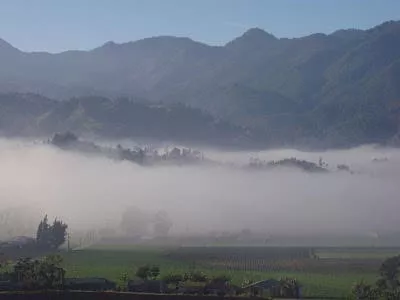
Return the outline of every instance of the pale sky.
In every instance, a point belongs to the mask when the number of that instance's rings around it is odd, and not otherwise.
[[[118,43],[132,41],[151,36],[165,35],[186,36],[198,41],[210,44],[221,45],[240,35],[249,28],[258,27],[278,37],[298,37],[317,32],[330,33],[338,29],[347,28],[367,29],[386,21],[400,19],[400,0],[0,0],[0,37],[20,49],[26,51],[43,51],[58,52],[71,49],[93,49],[111,40]]]

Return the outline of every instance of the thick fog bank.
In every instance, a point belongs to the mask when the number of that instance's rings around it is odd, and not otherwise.
[[[170,167],[142,167],[130,162],[118,162],[100,157],[90,157],[60,150],[48,145],[36,145],[27,142],[0,140],[0,220],[3,224],[0,235],[32,234],[40,217],[46,213],[51,217],[58,217],[67,222],[72,230],[111,227],[118,229],[123,211],[132,205],[144,211],[166,210],[173,222],[171,233],[222,231],[233,231],[247,228],[268,234],[355,233],[366,233],[398,229],[400,224],[398,213],[400,209],[400,150],[365,147],[348,150],[307,153],[289,150],[279,150],[250,153],[241,152],[229,153],[210,151],[204,155],[220,161],[245,164],[251,156],[269,160],[292,157],[318,162],[319,156],[323,158],[333,170],[338,163],[348,164],[356,173],[352,175],[345,172],[333,172],[326,174],[312,174],[290,169],[275,169],[271,171],[250,171],[239,168],[190,166]],[[372,158],[386,158],[388,161],[373,162]]]

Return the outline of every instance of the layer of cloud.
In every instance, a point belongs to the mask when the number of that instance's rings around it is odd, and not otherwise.
[[[210,151],[205,154],[219,161],[233,162],[238,165],[246,163],[251,156],[269,160],[295,156],[317,162],[321,155],[334,170],[337,163],[346,163],[355,171],[354,175],[338,172],[327,174],[310,174],[295,170],[250,171],[239,168],[211,167],[143,167],[127,162],[117,162],[99,157],[89,157],[56,149],[49,146],[3,140],[0,143],[0,199],[2,210],[11,209],[21,212],[17,219],[26,225],[29,220],[33,223],[46,213],[53,217],[60,217],[68,223],[72,229],[97,228],[108,226],[118,227],[123,211],[131,205],[150,211],[162,209],[168,212],[174,223],[173,232],[207,232],[213,230],[240,230],[244,228],[272,234],[347,233],[352,232],[363,233],[398,229],[400,224],[398,216],[400,187],[400,150],[365,147],[343,151],[329,151],[322,153],[308,153],[291,150],[275,150],[256,153],[238,152],[229,153]],[[389,157],[389,162],[377,163],[370,162],[373,157]]]

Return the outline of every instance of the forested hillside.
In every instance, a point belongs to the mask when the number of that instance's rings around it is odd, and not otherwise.
[[[316,34],[294,39],[278,38],[260,29],[250,29],[241,36],[223,46],[209,46],[186,38],[168,37],[154,37],[122,44],[110,42],[90,51],[69,51],[57,54],[41,53],[24,53],[0,39],[0,91],[7,92],[37,93],[55,99],[67,99],[77,96],[131,97],[147,99],[149,103],[182,104],[201,109],[227,122],[265,132],[262,137],[271,145],[321,145],[329,147],[358,145],[362,143],[395,141],[399,131],[400,75],[400,22],[390,21],[368,30],[339,30],[329,35]],[[130,130],[144,132],[140,126],[146,127],[147,132],[155,131],[138,115],[131,116],[138,123],[120,129],[110,129],[107,119],[112,120],[124,104],[110,108],[99,99],[98,108],[109,116],[102,115],[102,133],[111,135]],[[50,122],[58,113],[58,109],[67,110],[76,103],[70,100],[45,117],[42,122]],[[77,112],[78,124],[84,123],[91,128],[98,126],[90,114],[84,122]],[[185,110],[189,114],[186,118],[192,120],[190,112]],[[39,104],[32,109],[41,110]],[[212,134],[206,130],[202,134]]]
[[[86,97],[74,98],[64,101],[57,101],[32,94],[0,94],[0,131],[3,136],[48,136],[56,132],[72,131],[79,134],[101,137],[111,139],[137,138],[146,139],[154,139],[162,141],[199,143],[222,146],[244,146],[252,143],[256,140],[249,130],[242,127],[232,125],[227,122],[219,120],[200,110],[187,107],[182,104],[164,105],[150,104],[146,102],[133,100],[125,98],[114,100],[102,97]]]

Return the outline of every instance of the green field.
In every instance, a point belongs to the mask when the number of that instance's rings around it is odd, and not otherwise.
[[[373,283],[377,278],[379,265],[385,257],[391,256],[397,253],[395,249],[378,250],[374,249],[321,249],[317,251],[319,259],[295,259],[281,260],[269,259],[268,254],[265,258],[261,257],[259,247],[256,251],[257,255],[249,250],[232,250],[220,248],[198,248],[162,249],[142,247],[122,246],[108,246],[75,251],[64,254],[64,262],[68,277],[83,277],[87,276],[104,277],[121,283],[121,275],[126,272],[132,279],[137,268],[146,263],[159,265],[161,269],[161,275],[172,273],[182,273],[193,269],[204,272],[209,276],[224,274],[229,275],[234,283],[239,285],[245,280],[261,280],[271,278],[277,278],[285,276],[296,278],[301,283],[304,296],[325,297],[343,297],[347,295],[355,282],[362,280]],[[227,257],[223,261],[221,257]]]

